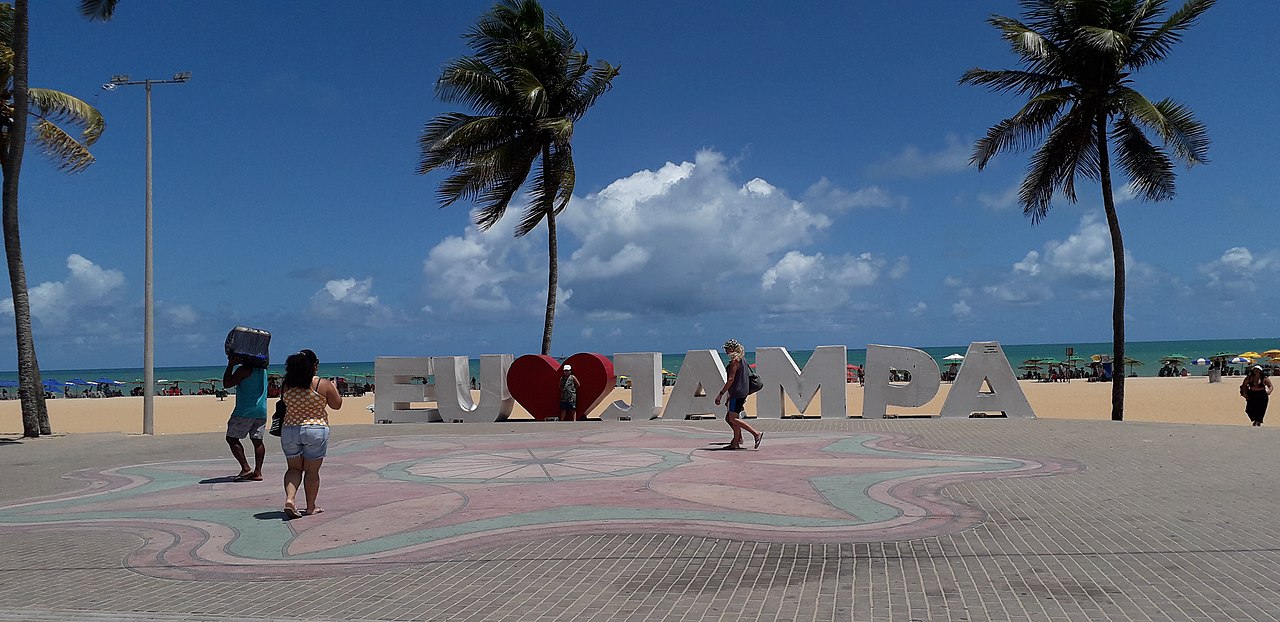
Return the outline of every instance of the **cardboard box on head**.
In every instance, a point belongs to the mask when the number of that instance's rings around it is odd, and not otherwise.
[[[269,346],[271,334],[265,330],[241,326],[237,326],[228,333],[225,344],[225,351],[227,355],[239,355],[247,359],[247,364],[265,369],[269,364]]]

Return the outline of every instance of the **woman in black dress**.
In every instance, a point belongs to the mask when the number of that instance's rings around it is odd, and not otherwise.
[[[1246,399],[1246,407],[1245,411],[1254,426],[1261,426],[1265,415],[1270,395],[1273,389],[1271,381],[1263,375],[1263,367],[1255,365],[1249,371],[1240,388],[1241,395]]]

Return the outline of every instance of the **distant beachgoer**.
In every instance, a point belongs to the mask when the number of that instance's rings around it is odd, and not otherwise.
[[[571,365],[566,364],[562,366],[562,375],[559,382],[560,390],[560,419],[563,421],[572,421],[577,420],[577,392],[580,382],[572,373],[572,369]]]
[[[1248,374],[1242,383],[1240,389],[1241,396],[1246,399],[1246,406],[1245,411],[1254,426],[1261,426],[1265,415],[1270,395],[1273,389],[1270,379],[1264,376],[1262,367],[1255,365],[1249,369]]]
[[[319,365],[318,357],[310,350],[303,350],[286,358],[281,400],[285,402],[286,410],[281,431],[281,444],[288,466],[284,479],[285,496],[284,511],[289,518],[297,518],[303,515],[296,507],[296,496],[299,486],[303,487],[307,504],[305,514],[317,514],[324,511],[317,504],[320,482],[319,471],[326,455],[330,429],[326,407],[339,410],[343,400],[334,384],[328,380],[316,377]]]
[[[724,350],[730,359],[726,383],[717,395],[714,403],[720,406],[722,397],[728,396],[725,420],[733,431],[733,437],[727,449],[741,449],[744,429],[754,436],[754,448],[758,449],[765,435],[746,423],[741,417],[749,390],[749,373],[744,358],[744,347],[735,339],[728,339],[724,345]]]
[[[230,353],[222,384],[227,388],[236,388],[236,398],[234,407],[227,424],[226,439],[233,455],[241,466],[241,471],[234,479],[238,481],[263,481],[262,468],[265,456],[264,434],[267,417],[266,395],[267,379],[265,369],[250,366],[248,358]],[[254,449],[255,460],[253,469],[249,466],[241,439],[249,437]]]

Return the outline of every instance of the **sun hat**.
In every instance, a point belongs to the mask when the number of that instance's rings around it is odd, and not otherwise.
[[[571,365],[567,364],[566,364],[562,366],[563,371],[571,371],[572,369]]]

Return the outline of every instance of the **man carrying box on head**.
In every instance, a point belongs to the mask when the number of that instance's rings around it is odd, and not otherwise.
[[[265,368],[250,364],[253,358],[241,354],[229,353],[227,367],[222,378],[225,388],[236,388],[235,406],[227,423],[226,439],[233,455],[241,465],[241,472],[235,477],[235,481],[263,481],[262,468],[265,456],[263,438],[267,421],[267,376]],[[252,440],[255,454],[255,467],[250,469],[241,440],[247,436]]]

